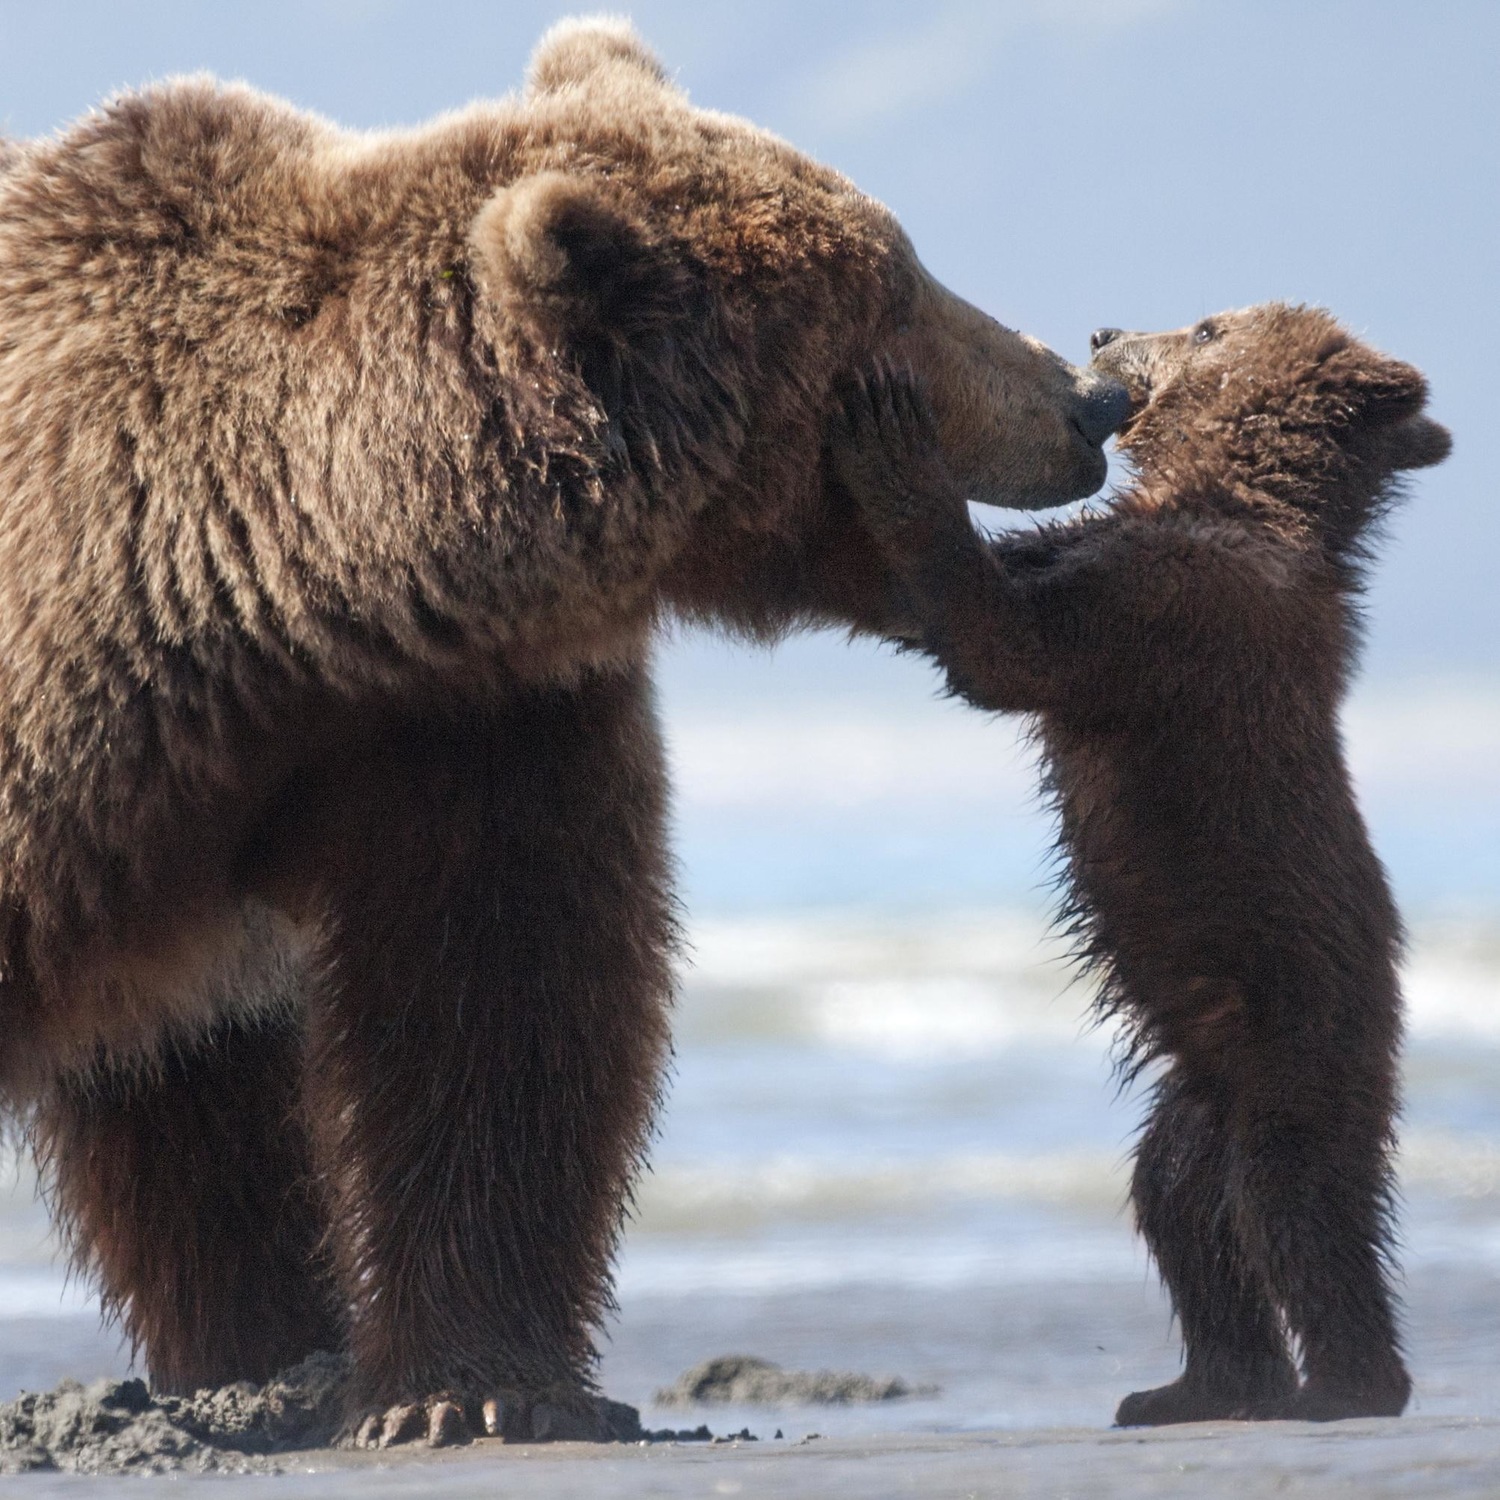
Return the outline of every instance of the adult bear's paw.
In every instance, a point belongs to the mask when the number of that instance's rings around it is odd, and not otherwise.
[[[466,1443],[476,1436],[496,1437],[508,1443],[568,1441],[595,1442],[637,1441],[643,1433],[636,1408],[588,1393],[571,1391],[533,1395],[511,1392],[481,1400],[469,1399],[447,1392],[368,1413],[350,1427],[344,1445],[373,1450],[419,1442],[435,1448]]]
[[[532,1403],[522,1424],[522,1435],[512,1437],[508,1428],[504,1434],[506,1441],[535,1441],[631,1442],[640,1440],[643,1434],[637,1408],[599,1396],[570,1393],[565,1397],[538,1400]]]
[[[430,1447],[445,1447],[467,1442],[474,1435],[473,1426],[462,1402],[453,1394],[443,1393],[418,1401],[396,1404],[382,1411],[368,1413],[348,1430],[338,1445],[366,1449],[385,1448],[421,1441]]]

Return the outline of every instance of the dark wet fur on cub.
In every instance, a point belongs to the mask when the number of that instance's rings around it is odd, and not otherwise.
[[[951,690],[983,709],[1031,712],[1058,818],[1068,925],[1101,981],[1099,1007],[1125,1022],[1127,1072],[1151,1065],[1152,1110],[1137,1147],[1132,1193],[1138,1221],[1170,1291],[1186,1344],[1185,1374],[1173,1385],[1127,1397],[1117,1417],[1123,1425],[1219,1418],[1329,1418],[1400,1413],[1409,1395],[1392,1298],[1392,1153],[1400,1021],[1398,913],[1353,796],[1337,723],[1359,640],[1358,598],[1377,524],[1399,492],[1396,474],[1445,457],[1448,435],[1421,414],[1427,389],[1418,371],[1362,346],[1322,311],[1275,305],[1224,316],[1204,344],[1155,347],[1152,396],[1121,437],[1139,476],[1107,511],[982,544],[933,442],[916,381],[882,369],[849,391],[839,466],[907,583],[908,630],[946,671]],[[1133,381],[1125,348],[1099,364]]]

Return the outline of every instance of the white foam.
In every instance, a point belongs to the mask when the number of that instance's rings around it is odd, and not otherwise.
[[[1409,1034],[1414,1038],[1464,1040],[1500,1046],[1500,943],[1494,923],[1482,921],[1443,923],[1415,932],[1403,977]]]
[[[684,969],[684,1019],[696,1037],[711,1033],[720,1026],[914,1062],[998,1054],[1023,1043],[1072,1043],[1088,1029],[1089,996],[1040,911],[1000,911],[984,914],[898,920],[857,916],[704,921],[692,930],[693,956]]]
[[[1484,680],[1438,679],[1430,682],[1358,691],[1342,716],[1352,770],[1363,794],[1379,799],[1412,796],[1420,807],[1458,801],[1470,808],[1500,800],[1500,684]]]
[[[717,1005],[763,1006],[771,1033],[782,1030],[826,1045],[868,1051],[894,1060],[997,1053],[1024,1042],[1070,1043],[1088,1030],[1091,988],[1079,978],[1043,909],[1017,908],[930,918],[857,915],[707,920],[694,926],[684,980],[689,1011],[700,1020]],[[1486,918],[1420,924],[1413,934],[1402,975],[1409,1036],[1421,1040],[1459,1039],[1500,1047],[1500,923]]]
[[[1002,1287],[1045,1281],[1139,1280],[1146,1270],[1145,1251],[1123,1227],[1114,1233],[1029,1240],[1003,1245],[981,1238],[923,1238],[850,1236],[807,1243],[783,1241],[757,1246],[693,1242],[686,1246],[628,1244],[617,1282],[621,1299],[699,1295],[750,1297],[866,1286],[926,1290]]]
[[[985,715],[948,700],[897,701],[830,700],[786,706],[764,702],[711,712],[700,708],[676,712],[665,725],[679,803],[690,810],[829,811],[901,805],[948,809],[1031,805],[1036,784],[1034,755],[1025,742],[1025,719]],[[1358,690],[1342,716],[1353,773],[1364,797],[1380,803],[1495,805],[1500,799],[1500,686],[1493,681],[1452,679]]]
[[[1015,718],[998,721],[950,703],[917,701],[904,712],[868,709],[842,710],[835,704],[815,712],[765,709],[723,717],[678,716],[666,726],[677,797],[684,806],[714,810],[847,810],[897,802],[927,807],[1021,802],[1030,796],[1036,780],[1031,752],[1023,745],[1023,723]]]
[[[1121,1151],[961,1152],[861,1160],[816,1157],[786,1152],[745,1162],[669,1162],[644,1178],[638,1195],[639,1233],[723,1232],[774,1219],[810,1222],[857,1221],[874,1214],[911,1213],[951,1204],[1020,1201],[1085,1210],[1112,1219],[1126,1200],[1127,1164]]]

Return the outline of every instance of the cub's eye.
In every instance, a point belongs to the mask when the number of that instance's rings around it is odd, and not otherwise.
[[[1214,340],[1217,336],[1217,329],[1210,323],[1205,322],[1197,326],[1194,330],[1192,340],[1195,345],[1204,345]]]

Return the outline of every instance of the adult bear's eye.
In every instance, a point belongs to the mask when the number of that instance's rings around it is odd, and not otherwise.
[[[1192,337],[1194,345],[1203,345],[1212,341],[1217,335],[1217,330],[1212,323],[1205,322],[1200,324],[1195,329]]]

